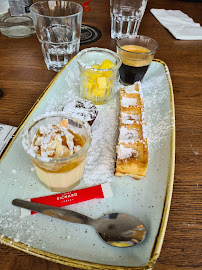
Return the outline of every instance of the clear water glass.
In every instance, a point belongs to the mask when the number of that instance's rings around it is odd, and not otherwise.
[[[146,8],[147,2],[147,0],[110,0],[110,5],[111,27],[111,38],[114,39],[119,38],[124,35],[128,36],[132,35],[136,35],[138,32],[140,24]]]
[[[43,54],[46,65],[49,70],[53,70],[57,72],[61,70],[68,61],[79,52],[80,42],[80,37],[82,18],[82,14],[83,10],[80,4],[69,1],[44,1],[42,2],[37,2],[31,6],[30,10],[32,15],[35,28],[38,39],[41,44]]]

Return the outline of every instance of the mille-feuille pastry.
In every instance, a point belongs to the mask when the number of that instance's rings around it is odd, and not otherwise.
[[[148,163],[148,148],[146,134],[145,130],[144,115],[144,105],[141,91],[140,86],[140,81],[131,86],[128,86],[120,89],[120,126],[118,142],[117,149],[117,155],[115,176],[121,176],[128,175],[138,180],[145,176],[146,176],[147,167]]]

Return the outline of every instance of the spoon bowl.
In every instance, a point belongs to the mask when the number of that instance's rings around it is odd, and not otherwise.
[[[145,227],[141,221],[135,217],[127,214],[121,213],[111,213],[93,221],[93,222],[88,224],[95,228],[97,232],[104,241],[108,244],[119,247],[129,247],[138,244],[144,240],[146,235],[146,231]]]
[[[105,215],[102,217],[97,219],[93,219],[82,214],[69,210],[64,209],[42,204],[26,201],[18,199],[14,199],[12,202],[13,205],[17,206],[38,212],[43,214],[70,222],[74,223],[85,224],[93,227],[102,239],[108,244],[112,246],[119,247],[130,247],[138,244],[144,240],[146,236],[146,230],[144,224],[137,218],[128,214],[120,213],[113,213]]]

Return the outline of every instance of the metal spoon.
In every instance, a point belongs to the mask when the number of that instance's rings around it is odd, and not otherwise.
[[[26,201],[19,199],[14,199],[12,202],[13,205],[28,209],[37,212],[56,218],[68,221],[74,223],[86,224],[94,227],[97,232],[100,236],[107,244],[118,247],[130,247],[140,243],[145,239],[146,234],[146,230],[144,224],[140,220],[133,216],[127,214],[119,213],[114,213],[105,215],[102,217],[97,219],[93,219],[82,214],[73,211],[55,207],[37,203]]]

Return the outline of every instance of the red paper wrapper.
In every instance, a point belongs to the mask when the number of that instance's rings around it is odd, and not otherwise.
[[[99,199],[112,197],[113,195],[111,188],[109,183],[105,183],[100,185],[99,185],[79,190],[72,191],[53,195],[43,197],[33,198],[29,199],[29,201],[43,204],[53,206],[60,207],[74,204],[94,199]],[[36,212],[21,208],[21,217],[23,217],[29,215],[35,214]]]

